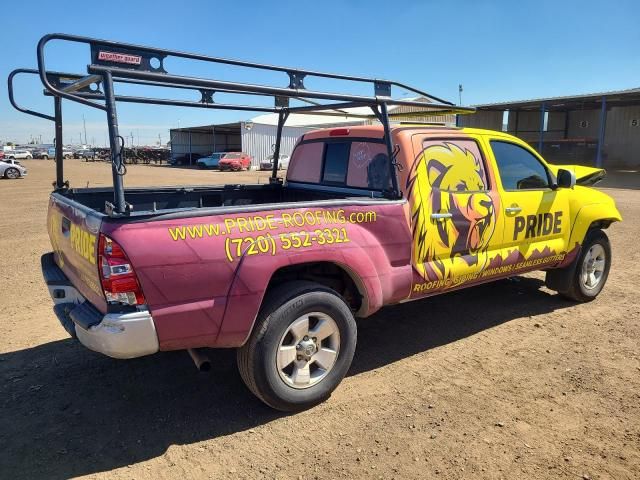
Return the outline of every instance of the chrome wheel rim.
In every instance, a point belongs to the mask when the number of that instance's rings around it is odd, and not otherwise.
[[[276,355],[276,364],[279,376],[285,384],[296,389],[308,388],[320,382],[327,376],[334,366],[339,353],[340,335],[337,323],[328,315],[317,311],[303,315],[292,322],[281,338]]]
[[[7,174],[8,178],[13,179],[18,178],[19,174],[19,173],[17,170],[13,169],[9,169],[7,172]]]
[[[606,253],[601,244],[594,244],[589,249],[585,255],[581,270],[581,281],[583,286],[588,290],[592,290],[599,286],[602,280],[605,269],[606,261]]]

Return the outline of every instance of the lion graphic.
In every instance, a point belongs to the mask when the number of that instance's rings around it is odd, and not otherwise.
[[[482,162],[472,152],[453,143],[445,142],[424,148],[408,174],[407,189],[411,206],[414,268],[426,281],[449,279],[455,270],[457,276],[477,271],[480,255],[487,250],[496,225],[496,206],[488,191]],[[451,218],[433,219],[432,213],[450,213]]]

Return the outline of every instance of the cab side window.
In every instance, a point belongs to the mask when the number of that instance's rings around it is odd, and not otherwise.
[[[518,145],[508,142],[492,140],[490,143],[495,157],[503,188],[506,190],[520,190],[550,188],[550,180],[548,172],[544,165],[530,152]]]

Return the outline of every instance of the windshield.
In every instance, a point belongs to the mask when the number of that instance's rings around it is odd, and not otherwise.
[[[225,159],[239,159],[241,158],[241,154],[235,153],[229,153],[224,156]]]

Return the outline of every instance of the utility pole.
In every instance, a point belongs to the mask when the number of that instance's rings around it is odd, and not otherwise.
[[[131,146],[133,149],[134,143],[134,136],[132,131],[130,132],[131,142]]]
[[[84,137],[84,143],[87,144],[87,138],[86,127],[86,123],[84,113],[83,115],[83,119]]]
[[[459,96],[459,104],[461,107],[462,103],[462,99],[463,85],[461,84],[459,84],[459,90],[458,88]]]
[[[158,137],[159,146],[162,146],[162,142],[161,135],[159,132]]]

